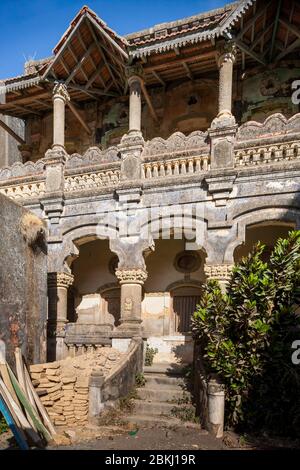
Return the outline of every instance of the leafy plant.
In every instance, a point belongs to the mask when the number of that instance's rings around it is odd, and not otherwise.
[[[152,348],[147,344],[145,356],[145,366],[151,366],[153,363],[154,356],[158,353],[158,349],[156,348]]]
[[[135,381],[136,387],[140,388],[145,386],[146,382],[146,381],[145,377],[143,373],[137,373],[135,377]]]
[[[300,368],[291,363],[291,344],[300,334],[300,319],[296,312],[300,297],[300,231],[289,232],[288,238],[278,240],[268,263],[263,261],[264,246],[259,242],[248,257],[243,258],[233,270],[226,294],[222,294],[220,287],[216,281],[208,282],[198,308],[193,316],[192,329],[195,339],[200,342],[204,363],[208,371],[219,375],[226,387],[226,421],[228,425],[246,425],[255,428],[262,428],[287,434],[294,434],[300,431]]]
[[[8,431],[8,427],[6,422],[4,418],[0,412],[0,435]]]

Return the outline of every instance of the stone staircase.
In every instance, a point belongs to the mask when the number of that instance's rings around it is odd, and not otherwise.
[[[152,366],[144,366],[144,376],[146,380],[145,386],[137,388],[138,397],[133,400],[134,407],[131,415],[125,417],[128,421],[136,423],[141,426],[155,424],[170,427],[181,425],[200,428],[199,423],[194,423],[193,418],[195,411],[192,402],[191,394],[187,388],[187,382],[183,374],[184,365],[160,363]]]

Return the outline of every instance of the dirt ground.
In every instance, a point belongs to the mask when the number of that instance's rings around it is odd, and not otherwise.
[[[84,429],[74,428],[70,428],[60,429],[60,434],[66,438],[70,442],[63,445],[48,445],[47,450],[166,450],[189,450],[193,451],[208,450],[251,450],[264,449],[269,450],[292,449],[300,449],[300,440],[294,441],[279,439],[272,439],[262,436],[257,438],[251,437],[239,436],[231,432],[226,432],[223,439],[215,439],[205,431],[200,430],[196,428],[186,428],[182,426],[169,429],[157,425],[139,429],[116,426],[100,426],[102,427],[89,426]],[[18,448],[10,431],[0,435],[0,450]]]

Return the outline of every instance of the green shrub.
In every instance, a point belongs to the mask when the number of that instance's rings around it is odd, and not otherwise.
[[[145,356],[145,366],[151,366],[153,363],[154,356],[158,353],[158,349],[156,348],[150,348],[148,344],[147,344]]]
[[[0,435],[8,431],[8,427],[4,418],[0,412]]]
[[[192,329],[195,339],[200,342],[204,363],[208,371],[219,375],[226,387],[226,425],[242,425],[256,429],[261,428],[281,434],[294,435],[300,432],[300,366],[293,365],[291,359],[291,346],[293,341],[300,338],[300,320],[296,310],[299,304],[300,282],[300,231],[289,232],[288,238],[278,240],[268,263],[263,261],[264,246],[258,243],[248,257],[244,258],[233,270],[226,294],[222,294],[220,287],[216,281],[208,282],[198,308],[192,318]]]
[[[145,377],[143,373],[137,373],[135,377],[135,383],[137,388],[140,388],[145,386],[146,382],[146,381]]]

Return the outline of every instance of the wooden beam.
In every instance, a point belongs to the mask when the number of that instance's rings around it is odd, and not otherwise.
[[[249,55],[260,63],[264,65],[268,64],[267,63],[263,56],[258,54],[253,51],[246,45],[242,42],[237,40],[236,41],[234,37],[233,39],[236,44],[241,50],[242,51]]]
[[[24,140],[18,135],[5,123],[0,119],[0,127],[1,127],[20,144],[23,145],[26,143],[25,140]]]
[[[237,34],[236,39],[236,40],[240,40],[245,33],[254,25],[256,21],[268,8],[273,2],[273,0],[270,0],[266,5],[259,9],[256,13],[243,27],[241,31]]]
[[[122,92],[122,89],[119,83],[116,79],[107,60],[99,42],[93,29],[93,27],[88,21],[88,26],[94,40],[97,46],[101,56],[105,64],[108,69],[112,79],[114,82],[117,88]]]
[[[281,10],[282,0],[277,0],[277,7],[275,19],[274,24],[273,32],[271,42],[271,47],[270,52],[269,59],[271,62],[273,57],[274,51],[275,41],[278,29],[280,12]]]
[[[182,64],[187,73],[187,75],[190,79],[191,80],[193,81],[193,77],[188,65],[186,62],[182,62],[184,63]]]
[[[104,62],[101,61],[101,62],[100,66],[96,69],[90,77],[88,81],[85,86],[86,89],[88,89],[96,79],[100,77],[100,73],[104,65],[105,65]],[[102,78],[102,83],[105,88],[105,84]]]
[[[287,28],[289,32],[290,32],[299,38],[300,38],[300,32],[299,28],[298,28],[294,25],[287,21],[284,21],[286,20],[280,18],[279,20],[279,24],[280,23]]]
[[[85,130],[88,134],[88,135],[92,135],[92,131],[89,126],[88,126],[80,115],[78,111],[75,106],[70,102],[72,101],[68,101],[67,104],[73,114]]]
[[[165,88],[166,84],[164,80],[163,80],[157,72],[153,71],[152,72],[153,75]]]
[[[127,62],[128,58],[129,58],[127,53],[119,46],[117,42],[113,40],[105,30],[95,21],[93,17],[91,17],[88,13],[88,17],[89,19],[101,33],[103,36],[107,38],[124,58]]]
[[[87,91],[85,88],[85,86],[84,86],[69,84],[69,88],[85,92],[88,94],[94,94],[104,96],[108,96],[115,97],[119,96],[118,93],[112,92],[106,92],[105,90],[101,90],[94,88],[89,88]]]
[[[71,73],[68,78],[65,82],[66,86],[68,85],[70,81],[74,78],[77,72],[81,69],[82,72],[82,67],[85,61],[89,55],[96,45],[93,42],[86,51],[75,67]],[[87,79],[88,81],[88,79],[85,73],[86,80]]]
[[[149,107],[150,112],[152,116],[157,123],[159,123],[159,120],[155,110],[152,103],[151,99],[149,95],[146,87],[144,83],[145,82],[141,82],[141,86],[144,96]]]
[[[300,48],[300,38],[299,38],[296,40],[288,47],[277,56],[274,60],[274,62],[278,62],[280,60],[285,56],[291,52],[297,47],[299,46]]]
[[[164,62],[160,64],[144,67],[144,71],[152,73],[153,71],[157,71],[166,69],[171,66],[177,66],[179,67],[183,65],[183,62],[189,63],[192,62],[197,63],[195,62],[201,63],[203,59],[210,58],[214,60],[215,52],[216,51],[211,51],[202,54],[198,56],[195,61],[195,56],[187,57],[180,59],[175,59],[168,61]]]
[[[291,23],[294,13],[295,7],[295,2],[293,1],[290,11],[289,18],[289,23]],[[289,37],[289,32],[287,29],[285,40],[285,48],[286,48],[288,43]]]
[[[273,28],[273,24],[271,24],[266,28],[264,28],[264,30],[262,32],[257,38],[251,45],[251,50],[254,50],[257,44],[259,44],[271,28]]]

